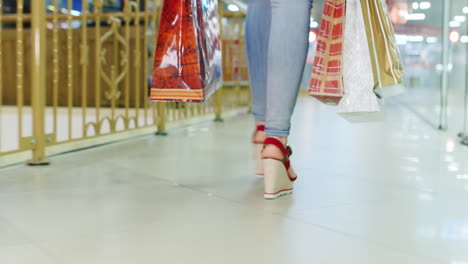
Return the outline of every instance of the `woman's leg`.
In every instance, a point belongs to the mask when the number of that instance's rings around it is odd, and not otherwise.
[[[246,21],[246,40],[249,69],[251,86],[253,97],[253,109],[255,121],[259,123],[264,123],[266,119],[267,81],[268,51],[270,38],[271,16],[271,5],[270,0],[249,0],[248,5],[248,13]]]
[[[269,137],[279,138],[280,144],[276,139],[268,138],[265,142],[266,146],[262,152],[264,168],[264,198],[269,199],[274,199],[292,192],[294,180],[298,177],[290,166],[289,157],[292,151],[286,147],[289,133],[291,116],[295,106],[305,64],[308,48],[308,38],[310,26],[310,15],[312,0],[271,0],[272,15],[268,56],[266,134]]]
[[[310,27],[310,13],[313,0],[271,0],[271,22],[270,37],[268,51],[268,68],[267,77],[266,132],[267,136],[279,137],[285,139],[289,135],[291,118],[297,99],[308,50],[308,39]]]

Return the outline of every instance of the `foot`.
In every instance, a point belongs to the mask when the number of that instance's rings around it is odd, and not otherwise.
[[[265,124],[264,122],[256,122],[256,128],[254,132],[252,140],[254,144],[263,144],[264,140],[266,139],[266,135],[264,130]]]
[[[269,159],[269,158],[278,160],[282,160],[285,158],[283,154],[279,148],[273,145],[268,145],[263,149],[262,154],[262,159]],[[295,179],[298,177],[291,166],[288,170],[288,174],[291,179]],[[287,137],[274,137],[283,143],[283,145],[286,149],[288,147],[287,142]]]
[[[292,154],[291,148],[286,145],[286,138],[281,139],[272,137],[268,137],[264,143],[264,150],[262,154],[263,158],[265,175],[264,188],[264,199],[275,199],[284,195],[291,194],[293,190],[294,181],[298,178],[291,167],[290,161],[290,157]]]
[[[252,139],[254,150],[254,157],[253,157],[256,162],[256,173],[257,177],[262,178],[264,177],[263,161],[261,157],[261,155],[263,148],[263,143],[266,137],[265,134],[265,127],[264,123],[260,122],[256,122],[256,127],[252,137]]]

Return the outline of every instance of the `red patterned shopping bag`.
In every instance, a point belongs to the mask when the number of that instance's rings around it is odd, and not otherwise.
[[[222,85],[222,64],[219,20],[218,13],[218,0],[164,0],[154,62],[150,100],[159,101],[203,102]]]
[[[343,55],[344,29],[346,4],[346,0],[326,0],[324,6],[323,13],[320,25],[317,47],[313,65],[312,75],[310,83],[309,92],[312,96],[325,103],[336,105],[341,99],[344,94],[343,81]]]

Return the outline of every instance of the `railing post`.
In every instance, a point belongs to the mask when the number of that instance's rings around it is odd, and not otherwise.
[[[459,135],[461,139],[461,144],[466,145],[468,146],[468,66],[466,63],[465,66],[465,78],[467,78],[465,81],[465,91],[464,104],[463,123],[463,130]],[[465,49],[467,53],[468,51],[468,45],[466,45]]]
[[[449,31],[450,29],[449,24],[451,4],[451,0],[443,0],[443,34],[442,41],[443,47],[442,58],[443,70],[441,80],[441,88],[440,109],[441,107],[439,129],[444,131],[448,129],[448,85],[449,71],[448,67],[449,61],[449,50],[450,46],[449,37]]]
[[[215,122],[223,122],[222,114],[223,106],[222,108],[223,103],[223,99],[222,92],[223,87],[222,87],[218,89],[218,90],[215,94]],[[218,2],[219,21],[221,44],[221,48],[222,50],[223,42],[223,24],[222,22],[224,17],[223,2],[224,1],[220,0]]]
[[[463,132],[460,133],[461,140],[461,144],[466,145],[468,145],[468,80],[464,82],[466,86],[465,89],[464,108],[463,119],[464,117],[463,126]],[[468,76],[468,71],[467,73],[467,78]]]
[[[215,122],[222,122],[224,121],[222,117],[223,104],[223,100],[222,91],[223,87],[221,87],[215,94]]]
[[[168,134],[166,130],[167,117],[166,104],[165,102],[158,102],[157,105],[158,118],[159,118],[157,126],[158,131],[157,129],[156,135],[162,136],[166,136]]]
[[[32,55],[31,59],[32,71],[32,109],[33,131],[33,143],[32,160],[28,161],[28,165],[47,165],[49,162],[46,157],[45,150],[46,145],[45,124],[45,100],[46,55],[45,6],[44,0],[36,0],[31,1],[32,7],[32,24],[31,28],[32,38]]]

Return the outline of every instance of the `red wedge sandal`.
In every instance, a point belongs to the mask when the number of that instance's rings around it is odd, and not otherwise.
[[[276,138],[270,137],[265,140],[264,144],[264,148],[269,145],[274,145],[280,150],[283,155],[283,159],[281,160],[273,158],[263,158],[263,164],[265,181],[264,198],[267,199],[275,199],[281,196],[293,193],[293,184],[297,177],[296,175],[290,175],[289,170],[290,166],[290,157],[292,154],[292,150],[289,146],[285,147],[281,141]]]
[[[262,131],[262,132],[266,130],[264,125],[258,125],[255,130],[253,135],[254,153],[254,158],[256,162],[256,173],[257,177],[262,178],[264,177],[263,163],[261,155],[263,148],[263,141],[256,141],[255,139],[257,134]]]

